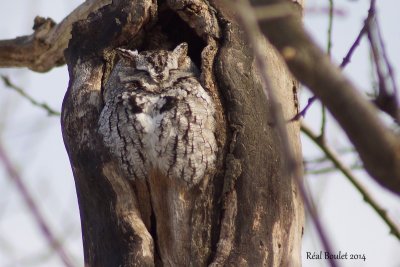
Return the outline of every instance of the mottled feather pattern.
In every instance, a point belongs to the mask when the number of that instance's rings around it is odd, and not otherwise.
[[[152,170],[157,170],[162,174],[174,179],[182,179],[191,185],[198,184],[208,171],[214,169],[217,149],[215,137],[215,120],[214,115],[215,109],[212,99],[199,82],[193,64],[187,56],[187,46],[184,42],[172,51],[147,51],[139,53],[136,51],[122,50],[126,58],[116,66],[104,91],[105,106],[101,114],[99,122],[99,131],[103,137],[104,144],[116,158],[128,177],[132,179],[145,179]]]

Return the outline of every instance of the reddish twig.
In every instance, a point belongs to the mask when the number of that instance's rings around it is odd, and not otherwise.
[[[373,0],[368,11],[368,15],[366,19],[364,20],[364,24],[358,35],[345,56],[339,66],[343,70],[350,62],[352,56],[355,51],[355,50],[360,44],[362,37],[368,32],[368,28],[370,24],[370,23],[375,16],[375,1]],[[316,96],[313,96],[308,99],[307,105],[297,114],[291,119],[291,121],[295,121],[300,119],[301,117],[305,117],[306,113],[308,110],[312,105],[317,98]]]
[[[373,61],[379,84],[378,89],[378,93],[373,102],[378,108],[392,117],[396,123],[400,124],[400,116],[399,105],[397,96],[398,92],[397,85],[394,76],[393,69],[389,61],[386,51],[384,43],[380,30],[378,20],[375,16],[374,19],[369,21],[367,29],[367,35],[369,40],[371,51],[372,51]]]
[[[24,200],[26,204],[31,212],[43,235],[50,245],[52,247],[54,247],[60,258],[66,267],[72,267],[74,266],[61,245],[58,241],[48,225],[44,217],[41,213],[36,203],[26,187],[23,182],[19,174],[13,166],[1,144],[0,145],[0,161],[2,161],[9,176],[16,184],[17,188]]]
[[[396,98],[397,100],[398,93],[398,89],[394,73],[393,68],[391,64],[387,55],[385,46],[379,25],[377,21],[376,20],[377,32],[378,37],[382,52],[382,57],[386,65],[389,76],[392,83],[393,91],[394,95]]]

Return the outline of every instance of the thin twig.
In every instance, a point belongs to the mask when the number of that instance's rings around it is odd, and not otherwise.
[[[316,96],[313,96],[309,98],[308,99],[306,106],[291,119],[290,121],[296,121],[300,119],[301,117],[305,117],[306,113],[309,109],[315,100],[317,99]]]
[[[330,57],[331,56],[332,44],[332,34],[333,28],[334,8],[334,4],[333,0],[329,0],[329,18],[328,27],[327,38],[328,36],[327,45],[327,53]]]
[[[304,14],[305,12],[306,16],[313,15],[324,15],[329,14],[330,10],[329,7],[327,8],[324,6],[319,6],[315,5],[317,6],[305,7],[304,8]],[[347,9],[341,8],[335,8],[333,11],[336,17],[345,17],[348,15],[348,11],[345,10]]]
[[[373,31],[376,30],[376,27],[372,27],[372,22],[368,27],[367,31],[367,35],[370,42],[371,50],[373,58],[374,65],[376,66],[376,73],[378,77],[379,85],[378,90],[379,88],[379,93],[377,94],[388,94],[388,89],[386,86],[384,71],[382,68],[382,65],[380,53],[380,49],[375,39],[375,35]]]
[[[31,195],[29,191],[23,182],[21,177],[12,164],[7,155],[1,144],[0,145],[0,161],[2,161],[9,176],[15,183],[20,193],[38,225],[40,230],[50,246],[55,248],[60,258],[66,267],[72,267],[74,266],[67,255],[64,249],[55,236],[52,232],[49,226],[44,217],[41,213],[36,203]]]
[[[305,174],[314,175],[318,175],[330,173],[337,172],[338,170],[336,166],[330,166],[325,168],[315,169],[315,168],[308,170],[306,166],[305,169]],[[350,170],[362,170],[363,168],[364,167],[360,164],[355,164],[349,167]]]
[[[334,8],[334,4],[333,0],[329,0],[329,20],[328,24],[327,41],[327,53],[329,57],[331,57],[332,47],[332,34],[333,30]],[[321,124],[320,137],[322,140],[325,136],[326,122],[326,109],[323,103],[321,103],[321,109],[322,113]]]
[[[321,121],[320,138],[323,139],[325,138],[326,120],[327,122],[326,117],[326,109],[322,102],[321,104],[321,110],[322,116]]]
[[[385,62],[388,72],[390,78],[392,83],[393,91],[395,97],[397,100],[398,94],[398,89],[397,84],[394,73],[393,68],[390,62],[386,52],[386,48],[384,43],[380,27],[377,20],[376,21],[376,27],[378,38],[378,39],[380,43],[382,54],[382,56]]]
[[[375,15],[375,0],[371,0],[369,10],[368,8],[368,13],[367,17],[364,21],[364,24],[356,39],[350,48],[348,52],[345,57],[344,57],[339,67],[343,69],[349,62],[350,64],[351,57],[355,50],[360,44],[362,38],[367,32],[370,24],[373,19],[374,19]]]
[[[363,197],[364,201],[370,205],[382,219],[389,228],[391,234],[393,234],[396,238],[400,240],[400,231],[396,225],[388,216],[386,211],[382,208],[379,205],[367,191],[358,181],[352,173],[340,160],[336,155],[336,153],[324,142],[308,127],[303,123],[300,130],[315,143],[325,154],[332,162],[336,167],[344,175]]]
[[[7,87],[14,90],[18,93],[23,97],[29,101],[30,101],[32,105],[39,107],[47,111],[48,115],[51,116],[60,116],[61,114],[60,112],[56,111],[50,107],[45,103],[41,103],[37,101],[29,95],[21,88],[12,83],[8,77],[3,75],[0,76],[4,83]]]
[[[394,77],[393,70],[387,55],[385,47],[377,17],[375,16],[373,20],[370,20],[367,29],[367,33],[373,58],[373,61],[378,79],[378,93],[373,101],[378,108],[385,112],[392,117],[397,124],[400,124],[400,113],[398,99],[398,91],[396,82]]]
[[[398,109],[396,103],[394,94],[390,91],[389,86],[386,80],[386,77],[384,67],[382,63],[382,59],[379,45],[379,41],[376,40],[375,33],[377,26],[372,27],[372,24],[368,29],[368,36],[372,57],[372,61],[374,66],[378,81],[378,87],[377,93],[374,97],[374,102],[378,108],[385,112],[394,118],[397,123],[400,119],[395,114]]]
[[[259,27],[252,8],[247,0],[241,0],[239,1],[235,1],[237,14],[240,20],[249,42],[252,47],[256,64],[259,71],[263,90],[266,97],[269,102],[269,106],[271,115],[275,122],[276,128],[281,139],[283,150],[284,161],[285,165],[283,170],[287,172],[286,174],[294,178],[306,207],[310,213],[310,214],[318,233],[325,251],[330,253],[333,251],[329,242],[325,231],[318,217],[317,212],[310,197],[307,194],[302,179],[302,173],[299,162],[295,158],[292,148],[290,144],[285,120],[282,113],[282,109],[272,89],[273,88],[268,76],[268,66],[266,61],[263,56],[263,50],[257,37],[261,35]],[[329,262],[332,267],[336,267],[336,263],[333,259],[329,259]]]
[[[307,159],[306,158],[305,163],[312,164],[319,163],[323,163],[329,161],[331,161],[325,156],[327,155],[323,155],[323,156]],[[345,154],[353,154],[356,152],[354,148],[355,147],[343,147],[345,148],[340,148],[339,147],[338,152],[340,155]]]
[[[375,16],[375,14],[374,1],[372,1],[369,9],[367,18],[364,20],[364,24],[362,28],[344,58],[339,66],[343,70],[350,62],[352,56],[355,51],[355,50],[360,44],[362,38],[367,32],[369,23]],[[312,105],[317,98],[316,96],[313,96],[308,99],[307,105],[297,114],[290,120],[293,121],[298,120],[302,117],[305,117],[306,113],[308,110]]]

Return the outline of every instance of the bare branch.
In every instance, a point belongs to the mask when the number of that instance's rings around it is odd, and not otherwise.
[[[384,44],[383,39],[381,35],[380,28],[376,15],[373,20],[370,20],[367,29],[367,34],[369,41],[376,72],[378,79],[379,84],[378,89],[378,93],[376,97],[373,102],[379,109],[385,112],[392,117],[398,125],[400,122],[400,113],[397,96],[397,87],[393,72],[393,70],[386,53]]]
[[[358,180],[353,174],[340,160],[337,156],[335,152],[309,128],[306,125],[302,124],[301,128],[302,132],[314,142],[325,154],[332,162],[339,171],[344,175],[363,197],[363,198],[375,211],[382,219],[389,228],[391,234],[393,234],[396,238],[400,240],[400,231],[394,222],[388,216],[386,211],[381,207],[379,205],[367,191],[358,181]]]
[[[334,14],[333,9],[334,11],[334,4],[333,0],[329,0],[329,19],[328,23],[327,40],[327,54],[330,58],[331,56],[331,52],[333,44],[332,43],[333,22]],[[325,132],[327,119],[325,106],[322,103],[321,107],[321,111],[322,115],[321,124],[320,137],[321,139],[325,138]]]
[[[329,0],[329,16],[328,27],[327,38],[328,36],[327,45],[327,53],[330,57],[331,56],[332,44],[332,37],[333,27],[334,9],[334,4],[333,0]]]
[[[306,168],[305,170],[305,174],[316,175],[318,175],[330,173],[336,172],[339,170],[334,166],[328,166],[330,167],[326,167],[318,169],[315,168],[307,170],[309,169]],[[350,170],[362,170],[363,168],[363,166],[358,164],[354,164],[349,167]]]
[[[341,65],[340,63],[340,68],[344,68],[350,61],[351,57],[355,50],[359,45],[363,36],[367,33],[368,28],[371,22],[375,16],[375,1],[371,0],[369,9],[368,10],[368,15],[366,19],[364,20],[364,24],[356,39],[350,48],[348,52],[344,58],[343,59]]]
[[[310,159],[306,159],[304,162],[307,164],[319,164],[329,162],[329,159],[325,156],[327,155],[322,155],[324,156],[317,157]],[[345,148],[341,148],[337,149],[337,151],[341,156],[344,155],[353,154],[356,152],[353,147],[343,147]]]
[[[342,127],[357,150],[369,174],[380,184],[400,195],[400,145],[398,137],[383,124],[378,117],[377,110],[356,88],[330,60],[320,48],[313,42],[304,29],[297,11],[294,9],[292,17],[284,17],[277,19],[261,21],[262,30],[271,42],[280,51],[292,73],[314,93],[326,106]],[[268,0],[269,5],[287,1],[277,0]]]
[[[340,64],[340,68],[342,69],[346,67],[350,62],[352,56],[355,50],[360,44],[362,38],[367,32],[368,26],[375,15],[375,13],[372,5],[371,5],[368,11],[368,15],[364,22],[364,24],[358,35]],[[292,121],[297,120],[306,115],[306,113],[311,106],[317,98],[316,96],[313,96],[308,99],[307,105],[292,119]]]
[[[71,31],[73,23],[80,20],[86,19],[90,13],[106,5],[111,3],[111,0],[87,0],[66,17],[61,23],[55,24],[50,18],[46,19],[39,17],[35,17],[35,22],[33,27],[34,33],[30,35],[20,37],[10,40],[0,40],[0,67],[27,67],[34,71],[41,72],[45,72],[54,67],[65,64],[64,55],[64,51],[71,37]]]
[[[0,75],[0,76],[4,83],[7,87],[14,90],[18,93],[24,98],[31,102],[32,105],[39,107],[43,109],[47,112],[49,116],[60,116],[61,114],[60,112],[56,111],[50,107],[45,103],[41,103],[36,100],[29,95],[21,88],[12,83],[9,78],[3,75]]]

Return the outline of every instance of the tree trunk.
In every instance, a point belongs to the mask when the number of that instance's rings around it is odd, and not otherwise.
[[[152,1],[148,0],[114,0],[113,3],[93,12],[88,19],[75,23],[65,56],[70,75],[70,81],[62,109],[62,127],[64,139],[75,178],[82,224],[85,266],[279,266],[297,266],[301,264],[300,254],[303,220],[302,202],[297,190],[295,180],[283,171],[282,142],[268,108],[270,104],[264,95],[256,68],[252,51],[246,42],[246,37],[233,13],[217,1],[185,0]],[[98,121],[103,105],[102,90],[116,61],[115,48],[126,47],[142,50],[173,47],[184,41],[188,43],[190,56],[201,70],[200,82],[211,95],[216,105],[218,156],[215,175],[205,180],[200,187],[189,190],[168,181],[132,182],[119,171],[118,165],[107,151],[98,132]],[[265,58],[271,66],[269,76],[287,121],[297,113],[297,84],[274,49],[260,37],[265,47]],[[299,161],[301,157],[298,122],[287,123],[291,144]]]

